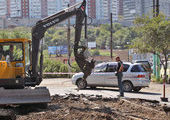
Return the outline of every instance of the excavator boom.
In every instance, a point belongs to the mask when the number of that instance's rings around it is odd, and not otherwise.
[[[84,1],[74,5],[53,15],[43,19],[37,22],[35,26],[33,27],[32,32],[32,66],[31,77],[32,85],[38,85],[40,84],[42,80],[42,76],[38,73],[37,67],[38,61],[38,55],[39,51],[40,41],[44,36],[44,35],[48,28],[49,28],[69,18],[73,16],[76,16],[76,22],[75,31],[76,36],[75,38],[75,42],[80,41],[81,31],[83,23],[83,21],[86,15],[85,12],[86,4],[86,0],[84,0]],[[78,34],[76,33],[77,31],[78,33]],[[42,66],[41,64],[40,66]],[[42,71],[41,69],[40,71]]]

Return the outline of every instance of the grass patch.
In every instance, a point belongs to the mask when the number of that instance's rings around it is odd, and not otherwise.
[[[110,50],[103,50],[99,49],[98,52],[99,50],[100,56],[110,56]],[[91,53],[94,53],[92,52],[96,51],[96,49],[92,49],[88,51]],[[113,52],[113,56],[115,56],[115,54]]]
[[[157,79],[156,76],[152,75],[151,78],[152,82],[163,83],[163,79],[161,77]]]

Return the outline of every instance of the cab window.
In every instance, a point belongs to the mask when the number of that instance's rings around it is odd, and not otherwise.
[[[22,61],[23,59],[23,44],[21,43],[4,43],[0,44],[1,47],[2,45],[2,50],[0,51],[4,51],[1,53],[3,53],[3,57],[4,56],[6,61]]]
[[[29,43],[26,43],[25,46],[25,63],[26,65],[30,65],[30,48]]]

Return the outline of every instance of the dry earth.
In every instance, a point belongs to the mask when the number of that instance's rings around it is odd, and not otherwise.
[[[160,105],[159,101],[146,100],[142,99],[138,99],[120,98],[122,99],[114,98],[104,98],[101,96],[92,96],[78,95],[68,94],[70,95],[60,96],[58,95],[52,96],[52,102],[50,103],[46,109],[34,105],[24,106],[15,106],[5,107],[1,111],[5,110],[6,112],[8,108],[8,113],[12,116],[13,120],[17,119],[18,120],[170,120],[170,107],[169,107],[165,105]],[[1,115],[0,118],[4,119],[5,118]],[[9,120],[9,115],[7,119],[5,120]],[[4,113],[0,112],[0,114]]]

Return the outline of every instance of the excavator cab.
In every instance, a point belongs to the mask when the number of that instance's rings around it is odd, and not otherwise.
[[[27,39],[0,39],[0,82],[0,87],[11,88],[11,85],[13,88],[18,87],[16,88],[24,86],[24,80],[26,76],[26,72],[28,71],[30,64],[30,45],[31,41]]]

